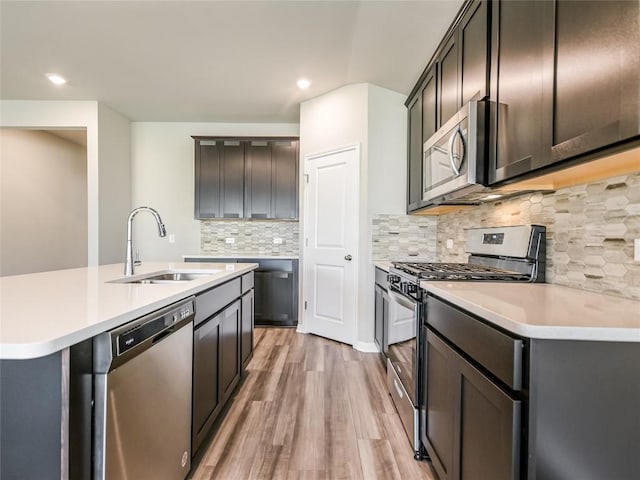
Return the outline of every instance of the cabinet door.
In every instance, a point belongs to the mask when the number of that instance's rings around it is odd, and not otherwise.
[[[290,325],[295,322],[294,301],[294,288],[293,273],[285,271],[255,271],[255,321],[257,325]]]
[[[221,167],[220,148],[216,141],[200,140],[195,140],[195,210],[194,215],[196,219],[220,218],[220,190],[221,178],[220,173]]]
[[[382,351],[385,360],[388,356],[389,345],[388,334],[388,324],[390,320],[390,299],[388,291],[383,289],[382,292]]]
[[[556,51],[552,161],[558,161],[593,151],[638,136],[640,132],[640,6],[639,1],[575,1],[559,0],[556,4]]]
[[[222,150],[221,175],[221,216],[224,218],[243,218],[244,189],[244,142],[233,140],[223,141]]]
[[[374,317],[374,340],[379,351],[382,353],[384,324],[383,323],[384,318],[383,293],[383,289],[377,285],[375,285],[375,294]]]
[[[486,1],[475,1],[470,6],[461,21],[458,34],[460,70],[459,80],[460,84],[460,108],[471,100],[479,100],[488,96],[489,92],[488,74],[490,65],[488,43],[489,28],[488,15],[488,6]]]
[[[423,441],[426,440],[425,445],[440,480],[450,480],[454,478],[453,474],[454,408],[454,391],[453,378],[455,378],[455,358],[453,354],[453,350],[449,347],[431,331],[427,329],[424,357],[427,363],[424,369],[426,388],[427,420],[426,428],[423,432]]]
[[[221,396],[224,402],[229,397],[240,376],[240,330],[241,326],[240,309],[240,300],[238,300],[223,311],[220,316],[220,344],[219,387]]]
[[[492,96],[497,102],[493,128],[497,135],[497,148],[490,153],[489,183],[494,184],[527,173],[548,161],[552,120],[550,107],[551,91],[548,80],[552,72],[553,18],[553,2],[530,1],[502,1],[494,3],[492,24],[494,44],[492,70],[497,73],[497,81],[492,84]]]
[[[520,401],[513,399],[463,358],[455,354],[457,365],[455,400],[456,410],[454,432],[454,457],[459,464],[455,469],[454,477],[463,480],[485,479],[500,480],[515,480],[520,478]]]
[[[422,87],[421,92],[422,109],[421,113],[422,117],[422,138],[420,144],[420,157],[422,160],[422,144],[432,136],[437,130],[437,109],[436,94],[437,96],[436,82],[435,67],[432,67],[425,80]]]
[[[448,40],[443,49],[438,61],[438,92],[437,96],[438,100],[438,127],[447,122],[460,108],[460,101],[458,77],[458,64],[459,66],[458,54],[457,35],[454,33]]]
[[[422,193],[422,154],[423,150],[422,129],[422,104],[420,95],[418,94],[408,106],[408,153],[407,176],[407,211],[410,212],[421,207]]]
[[[241,358],[242,364],[244,367],[251,357],[253,350],[253,337],[254,315],[254,290],[252,289],[242,297],[242,318],[241,333],[242,337],[241,342]]]
[[[271,218],[280,219],[298,219],[298,141],[274,141],[272,144],[272,200],[271,198],[272,211]]]
[[[220,321],[220,315],[211,318],[200,325],[194,331],[193,358],[193,388],[192,441],[193,446],[192,450],[194,454],[209,430],[205,427],[211,424],[218,411],[221,404],[218,388],[218,348]]]
[[[272,148],[268,141],[257,140],[247,142],[246,170],[245,181],[246,185],[245,214],[247,218],[261,218],[266,219],[272,217]]]

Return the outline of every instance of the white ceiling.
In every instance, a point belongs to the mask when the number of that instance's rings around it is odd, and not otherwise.
[[[16,1],[0,0],[0,98],[5,99],[36,100],[99,100],[135,121],[245,122],[298,122],[300,102],[347,84],[367,82],[408,94],[461,5],[463,0],[361,1]],[[60,73],[70,81],[66,86],[54,87],[43,75],[50,72]],[[305,93],[298,90],[294,82],[303,75],[313,82]]]

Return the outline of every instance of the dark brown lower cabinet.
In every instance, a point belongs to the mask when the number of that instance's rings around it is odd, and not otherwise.
[[[509,393],[495,383],[471,364],[436,334],[428,328],[426,347],[427,368],[426,389],[428,393],[427,412],[426,447],[440,480],[459,479],[463,480],[482,479],[503,480],[520,478],[520,455],[521,401],[511,397]]]
[[[242,366],[245,368],[252,356],[253,350],[253,332],[254,310],[254,291],[253,289],[243,295],[242,300],[242,308],[241,313],[242,317],[241,334],[241,358]]]
[[[196,308],[200,313],[196,315],[194,328],[193,361],[192,431],[192,456],[196,454],[203,441],[207,436],[226,403],[230,398],[241,377],[242,368],[241,357],[241,306],[245,297],[252,295],[253,289],[240,299],[240,280],[239,278],[196,296]],[[249,317],[253,311],[247,310]]]
[[[195,453],[207,434],[211,425],[219,413],[222,405],[220,398],[218,386],[218,345],[220,330],[220,315],[215,315],[198,326],[194,331],[193,360],[193,396],[192,419],[192,453]]]
[[[220,359],[219,372],[220,390],[224,402],[228,398],[235,387],[240,377],[241,364],[240,363],[240,333],[241,325],[240,308],[241,302],[238,300],[229,306],[221,313],[220,324]]]
[[[243,262],[260,264],[258,269],[254,271],[255,285],[255,324],[262,326],[296,326],[298,319],[298,259],[242,259]]]

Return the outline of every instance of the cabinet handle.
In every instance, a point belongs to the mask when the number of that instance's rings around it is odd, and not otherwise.
[[[352,255],[349,254],[347,255],[343,258],[347,261],[351,261],[352,259]]]
[[[394,385],[397,392],[401,400],[403,397],[403,391],[401,387],[399,385],[396,379],[394,377]]]
[[[464,138],[461,131],[458,126],[450,136],[448,145],[449,157],[450,162],[452,169],[456,176],[460,175],[460,168],[464,160],[465,151],[464,142]],[[457,135],[460,135],[461,141],[462,150],[459,156],[454,154],[453,150],[455,139]],[[456,163],[455,158],[456,156],[460,159],[459,163]]]

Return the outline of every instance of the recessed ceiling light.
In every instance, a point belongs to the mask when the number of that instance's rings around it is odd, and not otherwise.
[[[65,78],[58,74],[52,73],[47,73],[46,76],[53,84],[58,85],[62,85],[66,83],[67,81]]]
[[[303,90],[307,89],[311,84],[311,83],[308,79],[302,78],[297,81],[297,87]]]

